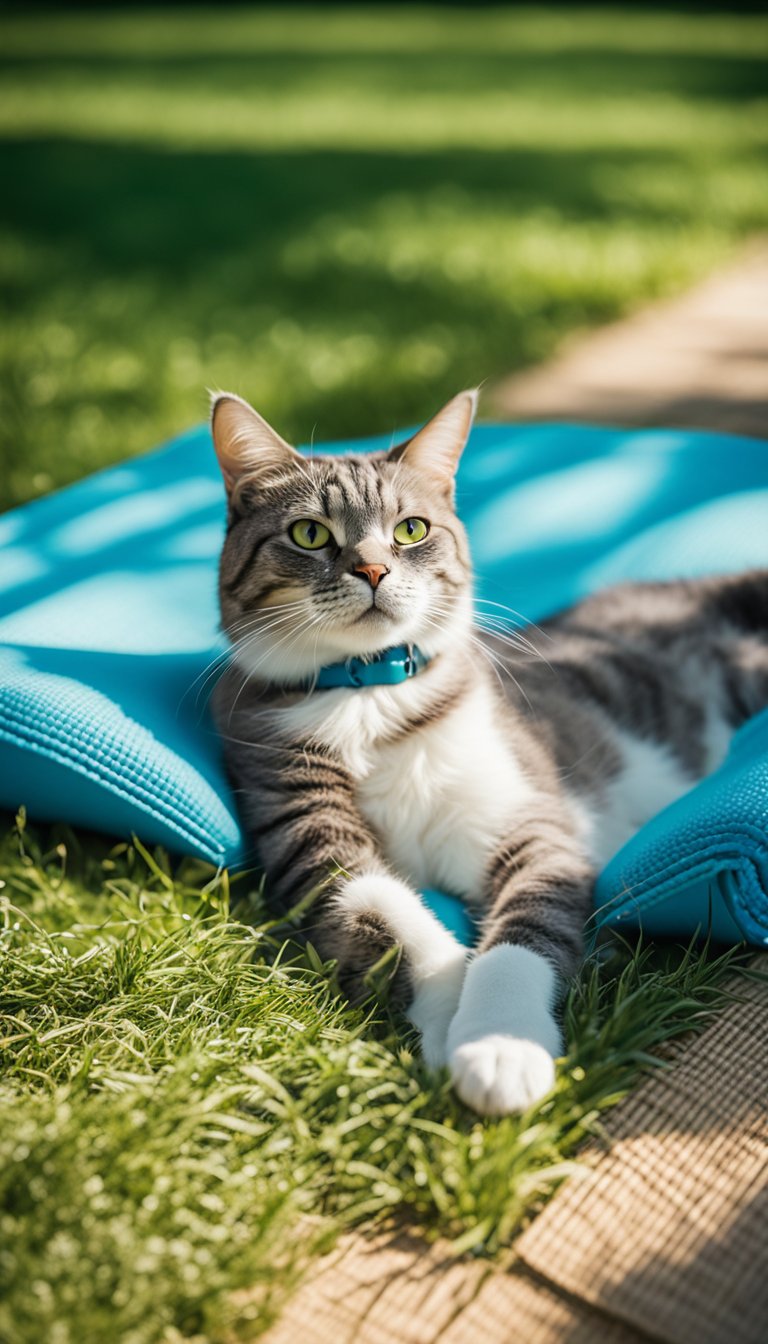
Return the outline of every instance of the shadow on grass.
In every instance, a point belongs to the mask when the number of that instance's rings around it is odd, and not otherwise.
[[[138,55],[33,59],[0,67],[26,70],[45,87],[78,85],[104,97],[142,98],[142,88],[169,95],[200,88],[200,117],[221,115],[220,95],[256,91],[307,98],[362,89],[397,99],[406,92],[444,101],[453,126],[461,121],[461,103],[450,104],[449,94],[530,94],[531,144],[529,149],[344,150],[209,151],[40,135],[0,145],[0,169],[11,190],[2,208],[10,246],[3,270],[10,327],[3,367],[6,478],[0,504],[16,501],[148,446],[202,415],[205,385],[233,385],[254,398],[290,437],[305,438],[316,423],[319,438],[385,431],[422,416],[458,388],[509,372],[546,356],[569,331],[606,321],[674,279],[685,266],[686,230],[717,229],[703,199],[712,173],[687,144],[638,144],[637,149],[598,147],[612,97],[646,99],[652,127],[664,120],[654,96],[671,94],[685,106],[718,101],[726,108],[763,90],[759,53],[723,58],[606,49],[566,52],[264,54],[166,58]],[[593,108],[597,148],[553,149],[536,145],[535,100],[567,110],[595,93],[605,98],[605,113]],[[730,236],[762,223],[764,214],[758,197],[722,228]],[[599,258],[622,231],[629,251],[629,263]],[[180,341],[192,347],[193,369],[179,374],[171,348]],[[318,369],[345,340],[351,344],[336,367]],[[106,367],[128,353],[129,374]],[[747,145],[736,166],[748,174],[751,150]],[[732,165],[724,148],[714,152],[721,169]],[[71,344],[60,358],[55,343],[59,338]],[[570,256],[569,230],[580,239]]]
[[[203,86],[207,95],[273,90],[278,98],[300,87],[340,84],[340,89],[358,86],[374,93],[477,94],[513,90],[539,96],[561,93],[564,100],[593,94],[629,96],[669,92],[687,99],[742,101],[765,94],[765,54],[758,49],[724,54],[677,50],[669,53],[622,49],[610,41],[578,49],[557,50],[555,37],[550,51],[501,50],[430,52],[418,46],[411,50],[383,45],[376,49],[303,50],[272,48],[265,51],[153,54],[150,50],[61,54],[0,59],[0,75],[28,68],[38,78],[54,80],[58,77],[90,79],[148,81],[170,91]]]
[[[292,280],[276,263],[289,236],[328,215],[354,223],[371,206],[394,195],[413,201],[462,199],[480,209],[508,211],[512,223],[516,213],[543,208],[574,222],[615,217],[617,207],[604,187],[605,171],[625,172],[639,165],[669,177],[685,166],[684,157],[673,151],[551,151],[538,147],[526,150],[355,151],[351,150],[203,151],[46,138],[0,144],[0,163],[5,180],[15,184],[3,210],[6,222],[40,243],[68,249],[67,256],[92,280],[101,268],[118,274],[138,271],[170,291],[175,280],[208,263],[214,267],[240,253],[245,294],[253,278],[259,277],[259,294],[278,299]],[[634,220],[678,218],[680,212],[636,197],[624,209]],[[322,292],[301,297],[338,304],[338,275],[323,281]],[[419,311],[425,294],[415,296]],[[27,288],[19,277],[16,289]]]

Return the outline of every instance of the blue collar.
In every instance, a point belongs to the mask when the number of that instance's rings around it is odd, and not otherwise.
[[[307,689],[358,688],[380,685],[396,685],[414,677],[432,661],[424,655],[416,645],[402,645],[386,649],[367,658],[351,657],[344,661],[321,668],[315,677],[308,679],[305,684]]]

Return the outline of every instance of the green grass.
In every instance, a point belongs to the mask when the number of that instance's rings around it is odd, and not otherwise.
[[[230,386],[250,396],[289,436],[304,439],[385,431],[423,416],[459,387],[499,376],[550,354],[566,336],[689,283],[730,255],[736,242],[768,223],[766,56],[768,23],[759,15],[570,8],[266,10],[115,11],[0,17],[0,161],[6,186],[0,231],[0,278],[6,297],[0,342],[1,506],[12,505],[149,446],[203,416],[206,386]]]
[[[658,1044],[700,1026],[722,1001],[732,960],[671,952],[662,957],[618,947],[602,962],[590,961],[570,998],[566,1018],[569,1049],[553,1097],[530,1115],[482,1123],[455,1100],[444,1077],[425,1073],[406,1025],[383,1006],[354,1011],[336,996],[331,969],[267,922],[257,888],[245,878],[231,894],[226,879],[189,860],[174,872],[164,857],[52,831],[45,854],[22,820],[0,847],[4,883],[0,895],[0,1335],[4,1344],[102,1344],[108,1337],[132,1344],[249,1339],[266,1325],[309,1260],[340,1228],[394,1215],[454,1238],[457,1250],[497,1251],[572,1170],[576,1147],[651,1064]]]

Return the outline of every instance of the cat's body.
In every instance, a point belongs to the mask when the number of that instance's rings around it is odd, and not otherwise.
[[[480,1112],[501,1113],[524,1107],[549,1089],[560,1042],[554,1014],[558,989],[578,965],[595,876],[608,857],[646,821],[720,763],[734,727],[768,702],[768,574],[610,589],[526,634],[481,630],[474,624],[468,551],[452,502],[452,474],[470,427],[474,401],[464,393],[407,445],[372,458],[300,460],[245,404],[227,397],[216,402],[213,427],[232,506],[221,574],[223,620],[235,654],[216,691],[216,713],[242,809],[276,899],[291,905],[325,880],[327,885],[310,912],[311,935],[323,954],[338,958],[341,981],[358,993],[369,968],[393,942],[403,949],[396,983],[421,1034],[428,1063],[448,1063],[460,1095]],[[400,643],[418,644],[427,666],[400,684],[312,690],[318,668],[353,655],[368,657]],[[481,927],[480,943],[472,961],[419,900],[421,887],[437,887],[465,898]],[[428,525],[424,538],[392,540],[401,520]]]

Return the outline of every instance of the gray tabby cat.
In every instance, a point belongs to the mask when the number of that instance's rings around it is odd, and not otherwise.
[[[621,586],[591,598],[543,625],[545,661],[529,638],[503,639],[474,625],[471,565],[465,531],[454,510],[454,474],[474,417],[475,393],[456,396],[408,442],[372,456],[301,457],[242,399],[223,393],[213,403],[213,435],[228,494],[229,518],[220,571],[221,617],[234,655],[215,692],[216,715],[233,781],[274,898],[290,906],[325,881],[312,911],[312,936],[323,955],[338,958],[340,979],[352,995],[359,993],[366,972],[393,943],[402,949],[396,982],[430,1065],[448,1064],[457,1093],[478,1112],[497,1115],[519,1111],[549,1092],[562,1042],[555,1011],[562,985],[578,966],[596,871],[638,828],[722,761],[733,729],[768,702],[768,572],[698,581]],[[438,887],[467,900],[482,933],[471,957],[424,906],[421,887]],[[400,645],[418,647],[400,683],[318,688],[322,667],[346,675],[353,655],[375,680]]]

